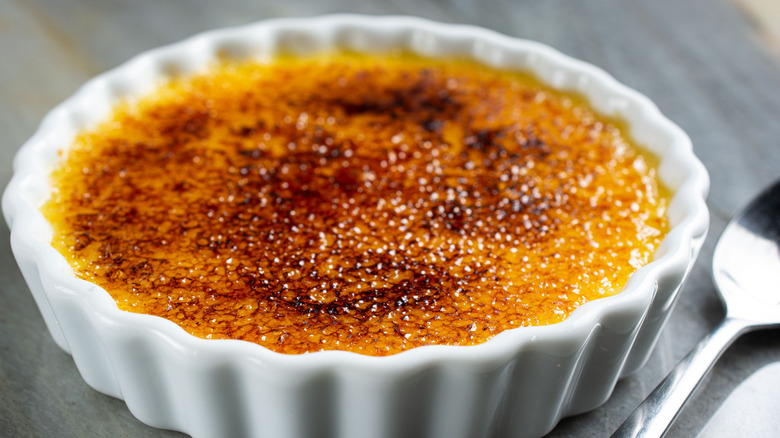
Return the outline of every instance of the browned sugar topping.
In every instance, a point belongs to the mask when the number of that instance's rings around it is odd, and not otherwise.
[[[77,275],[103,286],[124,310],[161,316],[199,337],[244,339],[285,354],[338,349],[381,356],[430,344],[473,345],[511,328],[559,322],[584,302],[621,291],[631,273],[648,261],[666,229],[665,207],[652,164],[621,133],[619,125],[600,118],[580,100],[547,90],[523,75],[498,72],[465,62],[423,60],[405,56],[368,57],[342,54],[302,59],[279,59],[262,64],[220,66],[205,74],[173,81],[139,102],[120,105],[111,120],[79,137],[52,178],[57,189],[43,210],[55,228],[54,245],[69,259]]]

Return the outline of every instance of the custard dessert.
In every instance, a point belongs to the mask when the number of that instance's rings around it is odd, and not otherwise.
[[[475,345],[508,329],[558,323],[583,303],[621,292],[631,274],[648,262],[667,230],[667,198],[657,179],[654,160],[633,143],[621,122],[598,115],[579,97],[554,91],[522,73],[498,71],[469,61],[424,59],[404,54],[366,55],[335,53],[300,58],[281,56],[264,61],[215,65],[208,72],[168,81],[148,96],[119,104],[108,121],[79,135],[51,176],[54,192],[42,209],[54,229],[53,244],[69,262],[77,276],[104,287],[123,310],[168,318],[193,335],[211,339],[242,339],[288,355],[334,349],[381,357],[424,345]]]

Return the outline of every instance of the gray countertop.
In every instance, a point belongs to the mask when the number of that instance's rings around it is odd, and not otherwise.
[[[415,15],[440,21],[476,24],[515,36],[538,40],[605,69],[624,83],[647,95],[691,136],[696,152],[711,173],[711,230],[697,264],[651,359],[640,372],[619,382],[610,400],[595,411],[563,420],[549,436],[607,437],[677,362],[724,316],[709,275],[713,245],[729,216],[764,186],[780,176],[780,49],[733,3],[727,0],[664,0],[647,2],[617,0],[541,1],[481,0],[293,0],[281,2],[265,0],[196,1],[46,0],[0,0],[0,186],[4,187],[11,175],[11,160],[17,149],[32,133],[46,111],[72,93],[82,82],[146,49],[176,41],[199,31],[281,16],[299,16],[341,12]],[[178,436],[182,434],[151,428],[134,419],[123,402],[94,391],[80,378],[71,358],[54,344],[10,253],[8,228],[0,224],[0,292],[0,437]],[[743,335],[720,360],[704,388],[682,414],[668,436],[696,437],[739,384],[765,365],[780,361],[780,344],[777,330]]]

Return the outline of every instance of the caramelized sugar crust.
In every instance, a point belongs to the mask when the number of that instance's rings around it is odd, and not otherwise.
[[[372,355],[387,355],[430,344],[469,345],[480,343],[510,328],[558,323],[584,302],[620,292],[631,273],[647,262],[666,230],[665,203],[650,159],[639,152],[620,131],[620,125],[596,116],[581,100],[547,90],[528,77],[494,71],[462,61],[428,61],[405,56],[369,57],[341,54],[302,59],[278,59],[260,64],[217,66],[208,74],[173,81],[139,102],[121,104],[111,120],[79,137],[52,178],[57,189],[42,210],[55,227],[54,245],[68,258],[78,276],[103,286],[124,310],[161,316],[199,337],[244,339],[286,354],[338,349]]]

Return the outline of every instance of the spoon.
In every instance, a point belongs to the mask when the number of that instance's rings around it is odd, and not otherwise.
[[[726,310],[725,319],[683,359],[628,418],[612,436],[613,438],[642,437],[663,437],[686,403],[727,347],[740,335],[751,330],[780,326],[780,182],[778,180],[731,220],[720,237],[713,255],[713,279]]]

